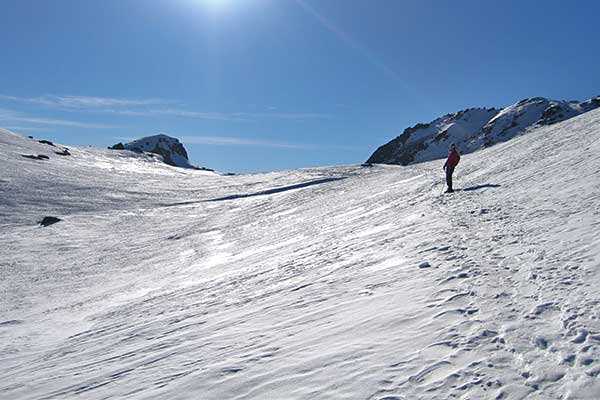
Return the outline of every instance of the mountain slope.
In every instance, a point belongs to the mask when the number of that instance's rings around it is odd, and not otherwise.
[[[143,163],[136,159],[109,159],[103,150],[73,149],[73,174],[64,160],[31,160],[13,155],[37,146],[24,139],[0,134],[3,194],[12,193],[8,203],[2,195],[0,309],[0,397],[26,399],[54,398],[205,399],[449,399],[597,399],[600,391],[599,237],[600,110],[591,112],[463,157],[457,172],[457,194],[440,196],[443,183],[440,160],[402,168],[391,166],[321,168],[227,177]],[[34,224],[44,214],[58,215],[63,220],[44,229]],[[116,170],[110,175],[94,166],[104,162]],[[80,199],[82,193],[95,199],[93,206]],[[45,197],[36,198],[35,188],[45,187]]]
[[[407,165],[413,163],[428,161],[443,158],[447,155],[449,145],[454,142],[461,153],[469,153],[494,144],[508,140],[519,134],[534,127],[549,125],[565,120],[600,107],[600,96],[581,102],[556,101],[538,97],[522,100],[515,104],[500,110],[475,108],[465,110],[452,114],[448,114],[427,124],[418,124],[414,127],[408,128],[399,136],[376,150],[366,162],[371,163],[377,163]]]

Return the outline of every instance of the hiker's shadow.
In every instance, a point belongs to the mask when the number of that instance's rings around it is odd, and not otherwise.
[[[481,185],[473,186],[462,189],[462,191],[474,191],[489,188],[497,188],[502,186],[498,184],[483,184]]]

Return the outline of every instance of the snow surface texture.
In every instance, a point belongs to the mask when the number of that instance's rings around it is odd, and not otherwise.
[[[452,114],[448,114],[427,124],[418,124],[414,127],[408,128],[398,137],[377,149],[367,161],[369,163],[377,163],[407,165],[447,157],[450,143],[455,143],[460,153],[469,153],[510,139],[532,128],[557,123],[600,107],[600,96],[581,102],[572,102],[549,100],[541,97],[525,99],[513,105],[500,110],[481,108],[468,109]]]
[[[52,156],[41,144],[6,132],[0,133],[0,378],[0,398],[15,399],[458,399],[600,399],[600,191],[600,109],[463,157],[456,173],[457,194],[445,195],[441,160],[412,166],[332,167],[236,176],[225,176],[175,168],[108,150],[73,148],[71,157]],[[36,225],[46,215],[62,219],[48,228]],[[22,153],[49,155],[48,161],[21,157]]]
[[[137,139],[124,145],[120,143],[112,147],[114,149],[118,149],[122,147],[122,149],[132,151],[139,153],[146,152],[160,155],[165,163],[174,166],[185,168],[195,168],[189,162],[188,156],[185,149],[178,139],[162,134]]]

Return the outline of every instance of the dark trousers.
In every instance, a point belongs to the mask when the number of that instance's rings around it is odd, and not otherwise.
[[[448,188],[449,191],[453,190],[453,188],[452,175],[454,171],[454,167],[447,167],[446,170],[446,181]]]

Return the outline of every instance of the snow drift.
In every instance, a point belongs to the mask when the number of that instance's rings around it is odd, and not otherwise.
[[[461,153],[469,153],[513,138],[531,128],[554,124],[600,107],[600,96],[582,102],[570,101],[572,102],[550,100],[540,97],[524,99],[515,104],[500,110],[493,108],[473,108],[446,115],[427,124],[419,124],[406,130],[399,136],[376,150],[366,162],[405,165],[447,157],[449,145],[454,142]]]
[[[463,157],[457,172],[457,193],[442,196],[441,160],[405,167],[380,165],[331,167],[228,177],[177,168],[110,150],[71,148],[70,158],[51,154],[43,144],[0,131],[0,362],[0,398],[21,399],[451,399],[598,399],[600,395],[600,240],[597,234],[600,223],[600,111],[593,111]],[[46,215],[62,219],[44,228],[37,223]],[[20,157],[23,153],[48,155],[42,160]]]

